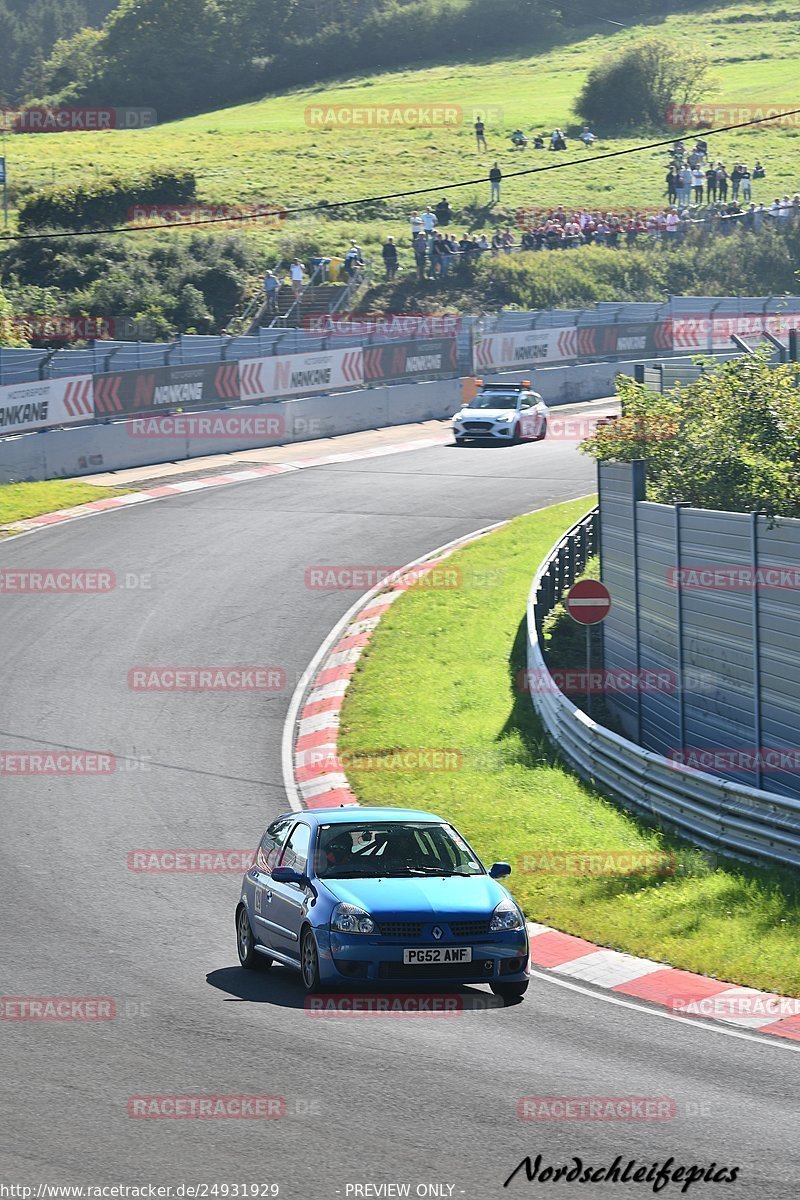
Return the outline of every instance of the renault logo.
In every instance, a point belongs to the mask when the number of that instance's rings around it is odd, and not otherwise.
[[[443,932],[441,928],[436,925],[432,930],[432,935],[435,940],[439,940],[443,937]]]

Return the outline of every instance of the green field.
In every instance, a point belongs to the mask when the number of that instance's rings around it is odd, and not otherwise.
[[[100,487],[74,480],[50,480],[43,482],[28,482],[0,485],[0,526],[11,524],[44,514],[90,502],[125,494],[132,490]]]
[[[275,202],[288,207],[432,185],[431,204],[439,199],[439,183],[484,178],[496,156],[506,171],[591,156],[575,141],[566,155],[511,151],[507,136],[513,128],[544,131],[576,124],[571,106],[589,67],[601,56],[646,33],[692,48],[703,47],[712,59],[713,88],[705,99],[748,104],[779,102],[800,106],[800,9],[789,0],[711,7],[561,46],[541,55],[488,62],[463,62],[355,79],[332,86],[307,89],[141,131],[42,135],[8,135],[4,142],[13,197],[32,187],[169,166],[195,169],[202,198],[219,203]],[[650,151],[589,166],[581,163],[534,177],[505,182],[503,206],[589,205],[613,208],[662,204],[665,152]],[[730,165],[737,158],[764,160],[769,177],[753,191],[764,202],[800,187],[799,127],[747,130],[711,138],[711,154]],[[382,130],[309,127],[304,116],[308,105],[432,104],[460,106],[464,113],[462,126]],[[299,217],[288,231],[253,231],[271,250],[289,231],[307,236],[316,231],[328,249],[340,248],[355,231],[367,245],[390,232],[407,239],[403,217],[417,202],[399,201],[359,223],[354,219],[321,224],[317,217]],[[476,152],[472,126],[474,109],[488,109],[489,154]],[[453,208],[488,197],[488,183],[448,192]],[[595,152],[635,145],[635,139],[601,140]]]
[[[405,772],[347,769],[351,785],[364,803],[419,807],[452,819],[486,861],[507,860],[515,867],[509,885],[528,917],[606,946],[766,990],[800,995],[800,890],[792,873],[743,866],[696,851],[687,843],[655,829],[610,802],[571,773],[555,758],[517,676],[525,664],[524,607],[533,572],[560,534],[590,506],[581,499],[514,520],[506,528],[465,548],[447,562],[463,572],[463,587],[447,590],[411,589],[392,605],[376,630],[348,689],[342,714],[340,750],[349,755],[436,748],[461,751],[454,770]],[[645,851],[675,855],[675,874],[571,876],[536,872],[528,865],[540,855],[564,851]]]

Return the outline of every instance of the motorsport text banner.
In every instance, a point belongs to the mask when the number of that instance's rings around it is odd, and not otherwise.
[[[28,382],[0,387],[0,436],[39,430],[50,427],[94,420],[92,376],[78,376]]]

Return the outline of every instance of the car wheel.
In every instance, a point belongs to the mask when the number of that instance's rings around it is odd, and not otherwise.
[[[250,924],[246,907],[242,903],[237,910],[236,924],[237,936],[237,950],[240,963],[243,968],[249,970],[254,970],[262,968],[267,968],[272,965],[272,960],[258,953],[255,948],[255,939]]]
[[[301,975],[304,988],[307,993],[311,994],[319,990],[320,986],[319,959],[316,942],[312,930],[307,926],[302,934],[301,951]]]
[[[518,445],[524,440],[521,431],[521,423],[517,422],[510,440],[514,445]]]
[[[508,1001],[521,998],[525,994],[528,989],[529,983],[528,979],[520,982],[492,982],[490,985],[492,992],[503,999]]]
[[[544,440],[547,434],[547,421],[545,420],[542,425],[541,432],[537,436],[537,441]]]

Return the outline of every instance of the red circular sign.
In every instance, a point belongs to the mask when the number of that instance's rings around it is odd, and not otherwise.
[[[566,597],[565,604],[568,612],[574,621],[583,625],[592,625],[602,622],[609,613],[611,605],[611,598],[608,588],[598,580],[584,580],[573,585]]]

